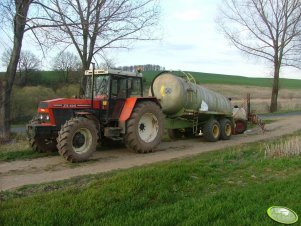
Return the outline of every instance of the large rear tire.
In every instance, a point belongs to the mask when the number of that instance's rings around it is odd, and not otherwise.
[[[221,119],[219,123],[220,123],[221,134],[220,137],[222,140],[229,140],[231,138],[232,132],[232,126],[233,128],[231,121],[229,119],[225,118],[223,119]]]
[[[218,121],[214,119],[210,119],[210,120],[206,122],[206,123],[203,127],[203,132],[205,140],[211,142],[215,142],[219,140],[220,136],[220,125]]]
[[[154,151],[155,147],[160,143],[163,133],[163,115],[159,106],[155,103],[151,101],[145,101],[137,104],[134,109],[129,120],[127,122],[127,130],[124,141],[126,146],[130,149],[138,153],[148,153]]]
[[[97,142],[98,138],[98,131],[95,122],[89,119],[81,117],[77,117],[79,118],[74,118],[66,122],[62,127],[59,133],[57,140],[58,144],[57,146],[60,154],[67,160],[71,162],[80,162],[87,161],[96,149]]]

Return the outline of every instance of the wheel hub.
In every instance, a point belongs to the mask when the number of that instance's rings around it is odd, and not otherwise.
[[[139,131],[144,131],[145,129],[145,124],[143,123],[142,122],[139,126]]]
[[[220,130],[219,132],[219,127],[216,125],[214,125],[212,131],[213,136],[216,138],[219,136]]]
[[[82,133],[78,132],[74,135],[73,141],[73,145],[75,148],[79,148],[84,145],[85,141],[85,137]]]
[[[147,143],[149,143],[155,140],[159,131],[159,123],[157,117],[152,113],[147,113],[143,115],[139,121],[138,126],[138,134],[139,132],[140,139]]]
[[[82,154],[87,152],[91,146],[92,144],[92,135],[89,129],[85,128],[80,128],[75,132],[73,137],[72,144],[75,153],[76,152],[78,154]]]
[[[229,124],[227,124],[225,128],[225,132],[227,136],[231,136],[232,130],[231,125]]]

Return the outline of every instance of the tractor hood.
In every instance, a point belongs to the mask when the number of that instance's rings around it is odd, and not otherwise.
[[[73,99],[63,98],[60,98],[56,99],[48,100],[40,102],[38,107],[41,108],[46,108],[65,109],[85,109],[90,108],[92,103],[91,99]],[[99,109],[100,107],[101,99],[94,99],[93,107],[96,109]]]

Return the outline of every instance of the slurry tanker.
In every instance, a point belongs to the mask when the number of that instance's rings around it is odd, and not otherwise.
[[[220,139],[227,140],[231,137],[234,126],[234,121],[232,115],[232,107],[229,99],[218,93],[212,91],[202,86],[197,84],[194,78],[191,74],[183,72],[183,76],[181,77],[175,75],[171,72],[162,72],[155,77],[150,88],[150,95],[157,98],[162,108],[162,111],[165,115],[165,126],[171,139],[177,139],[186,136],[190,136],[202,134],[207,141],[214,142]]]

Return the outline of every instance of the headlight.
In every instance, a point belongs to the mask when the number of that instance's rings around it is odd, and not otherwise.
[[[44,122],[49,122],[50,119],[49,114],[45,113],[41,113],[38,115],[38,119],[43,123]]]

